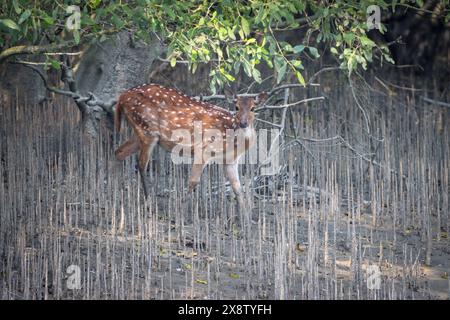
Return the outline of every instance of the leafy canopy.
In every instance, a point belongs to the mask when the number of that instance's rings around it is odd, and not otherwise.
[[[0,4],[0,52],[23,43],[34,45],[61,43],[68,49],[95,38],[102,38],[122,30],[129,30],[135,38],[148,41],[156,36],[164,42],[167,48],[165,59],[173,66],[178,62],[187,63],[193,73],[201,63],[211,63],[211,91],[231,81],[240,70],[260,84],[262,80],[259,68],[262,61],[272,68],[278,84],[290,73],[294,74],[300,83],[305,83],[302,73],[304,60],[308,58],[318,58],[320,54],[318,47],[331,51],[340,61],[341,68],[351,72],[360,66],[364,68],[371,62],[376,48],[382,59],[392,62],[387,47],[379,46],[367,36],[367,7],[375,4],[383,10],[395,10],[396,6],[423,7],[423,1],[394,1],[389,4],[382,0],[342,1],[292,0],[249,0],[245,1],[231,0],[175,1],[161,0],[109,1],[96,0],[82,1],[70,1],[8,0]],[[80,8],[80,27],[69,31],[65,22],[74,14],[67,8],[74,4]],[[298,29],[305,30],[303,38],[294,43],[278,40],[280,33]],[[57,68],[59,63],[48,57],[49,65]],[[385,26],[381,25],[380,32],[386,32]]]

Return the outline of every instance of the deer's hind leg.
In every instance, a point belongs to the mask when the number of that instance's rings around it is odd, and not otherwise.
[[[138,139],[134,136],[121,145],[116,149],[115,154],[116,158],[121,161],[128,157],[129,156],[135,153],[139,150],[140,144]]]
[[[150,158],[153,150],[159,140],[158,137],[154,137],[150,138],[147,138],[143,143],[142,140],[140,144],[139,165],[139,170],[143,186],[144,192],[145,197],[148,198],[149,194],[149,190],[148,185],[146,171],[148,164]]]

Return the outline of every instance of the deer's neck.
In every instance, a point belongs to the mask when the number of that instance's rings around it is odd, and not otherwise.
[[[253,124],[249,124],[246,128],[239,128],[235,129],[235,134],[245,138],[247,141],[248,139],[251,143],[254,139],[256,135],[256,131],[253,126]]]

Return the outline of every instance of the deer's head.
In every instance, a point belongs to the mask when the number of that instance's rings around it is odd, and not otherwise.
[[[255,97],[235,97],[233,100],[236,110],[235,118],[236,120],[236,129],[241,128],[245,129],[246,128],[253,125],[255,115],[254,114],[255,108],[266,100],[268,96],[266,92],[262,92]]]

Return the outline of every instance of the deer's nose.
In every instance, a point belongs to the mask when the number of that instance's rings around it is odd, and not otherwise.
[[[244,128],[248,127],[248,122],[246,121],[241,121],[239,124],[240,128]]]

